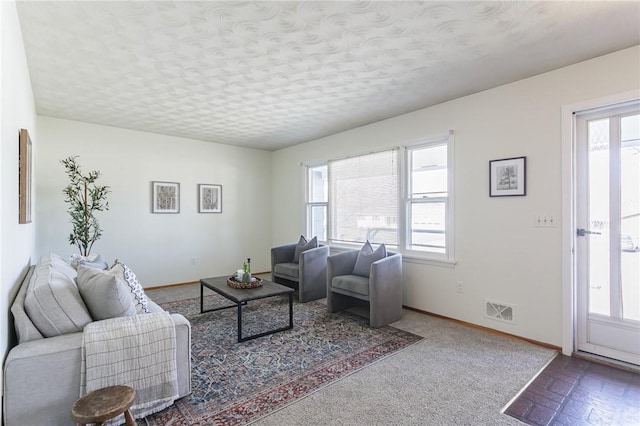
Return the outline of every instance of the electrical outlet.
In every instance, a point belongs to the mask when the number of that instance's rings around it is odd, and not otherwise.
[[[463,283],[462,281],[458,281],[457,284],[457,292],[459,293],[463,293]]]
[[[196,260],[195,257],[191,257],[191,265],[195,265],[196,264]]]

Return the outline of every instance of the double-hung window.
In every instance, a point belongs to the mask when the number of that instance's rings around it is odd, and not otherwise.
[[[320,241],[327,241],[327,218],[328,196],[328,181],[327,164],[313,166],[308,166],[307,173],[307,221],[308,235],[317,236]]]
[[[406,238],[404,246],[405,250],[411,253],[415,252],[418,257],[428,257],[446,260],[452,260],[452,228],[451,219],[452,215],[450,186],[451,182],[451,170],[449,166],[449,160],[452,147],[449,137],[419,145],[408,147],[406,151],[406,188],[405,207],[406,219]]]
[[[374,244],[382,244],[411,258],[453,262],[452,203],[452,167],[453,137],[448,135],[440,138],[404,147],[391,149],[307,166],[307,232],[334,246],[358,246],[367,240]]]

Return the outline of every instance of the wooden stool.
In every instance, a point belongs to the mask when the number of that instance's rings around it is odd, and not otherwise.
[[[135,397],[135,390],[128,386],[111,386],[90,392],[79,399],[74,403],[71,412],[73,420],[83,425],[90,423],[94,423],[100,426],[107,420],[111,419],[124,412],[127,426],[136,426],[136,423],[129,409],[133,404]]]

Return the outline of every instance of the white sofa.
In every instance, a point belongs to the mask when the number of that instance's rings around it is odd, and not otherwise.
[[[82,330],[86,324],[94,321],[76,283],[77,273],[68,263],[58,256],[52,254],[42,258],[38,264],[30,268],[23,281],[11,307],[18,344],[10,349],[4,364],[4,381],[3,420],[5,426],[68,425],[74,424],[69,413],[73,404],[80,395]],[[181,314],[170,314],[175,325],[176,343],[176,355],[179,398],[191,393],[190,324]],[[163,312],[162,308],[147,298],[145,312]],[[134,298],[131,305],[135,306]],[[33,290],[38,285],[39,290]]]

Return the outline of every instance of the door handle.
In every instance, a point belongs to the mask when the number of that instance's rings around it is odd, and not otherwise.
[[[588,234],[601,235],[601,232],[587,230],[582,228],[578,228],[577,231],[577,236],[585,236]]]

